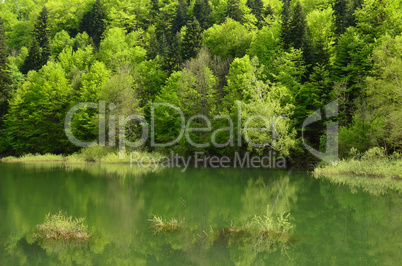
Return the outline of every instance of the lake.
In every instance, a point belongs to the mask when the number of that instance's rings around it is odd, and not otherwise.
[[[183,173],[180,169],[165,169],[154,172],[149,169],[131,167],[127,165],[65,165],[61,163],[0,163],[0,265],[47,265],[51,264],[96,265],[307,265],[315,264],[330,265],[402,265],[402,195],[391,191],[381,194],[371,193],[362,189],[332,183],[326,179],[316,179],[305,170],[227,169],[189,169]],[[264,215],[268,207],[273,214],[290,213],[290,221],[294,227],[292,231],[292,241],[286,246],[269,245],[259,238],[251,238],[246,241],[213,236],[223,228],[233,225],[241,226],[252,220],[255,215]],[[60,209],[75,217],[85,217],[92,236],[90,243],[62,243],[32,242],[32,236],[37,224],[42,224],[47,213],[57,213]],[[182,222],[183,230],[156,234],[150,229],[152,215],[160,216],[167,220],[176,219]]]

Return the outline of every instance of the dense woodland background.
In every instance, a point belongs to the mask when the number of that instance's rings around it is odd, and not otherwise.
[[[169,102],[179,106],[187,118],[196,114],[209,116],[226,115],[233,118],[236,133],[238,129],[237,107],[241,105],[243,126],[248,117],[259,114],[276,120],[276,140],[272,140],[272,132],[249,132],[250,139],[255,143],[266,144],[265,148],[237,147],[237,139],[230,141],[228,129],[212,136],[214,130],[231,126],[225,118],[212,120],[212,132],[190,133],[195,143],[208,143],[213,136],[222,147],[208,146],[197,149],[185,142],[185,138],[171,149],[182,154],[188,154],[201,150],[209,154],[232,154],[236,151],[251,151],[261,154],[270,149],[282,154],[306,159],[301,143],[300,125],[308,115],[338,98],[341,113],[335,118],[340,124],[340,156],[347,156],[351,148],[364,151],[372,147],[384,147],[389,153],[402,150],[402,0],[396,0],[239,0],[134,0],[130,1],[108,0],[35,1],[31,0],[5,0],[0,5],[0,154],[47,153],[68,154],[78,150],[68,141],[64,131],[64,118],[69,108],[80,102],[98,102],[102,100],[116,104],[116,108],[108,111],[107,116],[141,114],[150,122],[150,105],[154,102]],[[156,142],[167,142],[179,135],[180,119],[174,110],[159,107],[156,111],[155,134]],[[74,134],[83,141],[97,139],[97,110],[88,109],[78,112],[72,123]],[[325,124],[327,120],[310,126],[305,135],[312,146],[325,149]],[[142,134],[138,124],[132,123],[126,129],[129,138],[134,141]],[[193,127],[205,127],[205,121],[197,119],[192,122]],[[264,127],[263,121],[254,120],[249,126]]]

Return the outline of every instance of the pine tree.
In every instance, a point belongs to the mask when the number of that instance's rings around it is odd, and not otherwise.
[[[174,71],[178,71],[180,68],[182,61],[180,51],[181,42],[180,44],[181,39],[180,34],[178,31],[177,34],[171,38],[171,39],[168,45],[169,45],[167,49],[167,53],[164,59],[164,67],[170,74]]]
[[[212,12],[212,9],[208,1],[209,0],[196,0],[195,5],[194,3],[193,13],[196,19],[199,21],[200,25],[204,30],[209,28],[209,24],[210,16]]]
[[[24,74],[26,74],[31,70],[33,70],[38,71],[42,66],[41,54],[39,44],[35,37],[34,37],[30,45],[28,55],[25,60],[21,67],[20,71]]]
[[[251,13],[255,16],[258,22],[260,22],[263,18],[263,13],[264,9],[262,0],[247,0],[246,5],[251,9]]]
[[[2,119],[5,114],[6,114],[7,110],[9,94],[11,79],[10,75],[8,71],[9,68],[7,64],[8,62],[8,51],[4,29],[2,18],[0,16],[0,128],[2,124]]]
[[[313,58],[311,41],[309,37],[307,23],[306,19],[306,15],[302,6],[300,2],[298,1],[295,6],[291,20],[289,24],[289,40],[290,44],[292,44],[294,48],[303,50],[303,56],[305,63],[309,66],[308,70],[312,70],[313,63]]]
[[[291,46],[290,33],[290,23],[291,17],[290,0],[284,0],[284,3],[282,13],[281,15],[282,21],[281,27],[282,25],[281,40],[282,38],[284,48],[287,49]]]
[[[188,23],[187,24],[187,28],[185,33],[183,37],[183,40],[181,46],[181,57],[183,61],[188,60],[191,58],[194,58],[197,54],[202,45],[202,29],[199,23],[195,18],[194,20]]]
[[[47,27],[48,12],[46,8],[47,7],[43,7],[38,17],[33,33],[33,39],[31,44],[29,48],[29,52],[28,56],[21,67],[21,73],[27,74],[31,70],[38,70],[42,68],[47,62],[51,54],[50,40],[49,37],[49,31]]]
[[[306,40],[308,37],[307,25],[306,16],[304,10],[299,1],[298,1],[295,7],[291,20],[289,24],[289,39],[290,41],[296,49],[304,49]]]
[[[178,5],[176,8],[176,14],[175,18],[173,22],[171,33],[173,38],[175,37],[176,33],[180,31],[183,26],[186,25],[187,21],[187,4],[184,0],[180,0],[178,1]]]
[[[228,0],[226,9],[225,16],[231,18],[236,21],[241,22],[243,21],[243,17],[244,15],[242,10],[240,9],[239,2],[238,0]]]
[[[96,0],[96,1],[91,10],[86,13],[85,13],[80,26],[80,31],[83,32],[85,31],[93,40],[97,48],[98,47],[99,47],[104,30],[105,32],[106,26],[104,21],[105,17],[105,14],[102,3],[101,4],[100,0]]]
[[[345,30],[344,25],[345,27],[344,18],[345,20],[346,10],[346,0],[336,0],[333,6],[334,13],[334,17],[335,33],[339,35],[343,34]]]

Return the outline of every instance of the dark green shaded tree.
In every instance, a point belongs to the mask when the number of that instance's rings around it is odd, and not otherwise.
[[[244,15],[242,10],[240,8],[240,1],[236,0],[228,0],[225,12],[225,17],[228,17],[239,22],[242,22],[243,20]]]
[[[303,50],[303,57],[306,65],[312,67],[313,63],[313,58],[312,51],[311,42],[308,31],[308,27],[306,19],[306,15],[302,6],[298,0],[294,9],[293,13],[292,18],[289,24],[289,41],[293,46],[294,48]]]
[[[188,16],[187,15],[187,11],[188,7],[186,2],[183,0],[179,0],[176,9],[176,15],[172,25],[172,28],[171,33],[173,38],[175,36],[177,32],[179,32],[184,25],[186,25]]]
[[[181,56],[183,61],[188,60],[191,58],[194,58],[197,54],[202,45],[203,40],[202,33],[202,29],[199,23],[195,18],[194,20],[188,23],[187,24],[186,32],[184,34],[181,46]]]
[[[334,64],[332,68],[332,75],[334,80],[338,85],[338,89],[335,90],[338,97],[340,97],[341,113],[344,125],[352,120],[353,114],[357,106],[364,96],[362,92],[366,76],[367,76],[372,68],[372,63],[370,59],[370,55],[372,51],[372,46],[364,42],[363,38],[357,33],[355,28],[351,26],[341,38],[340,38],[336,47],[336,55]]]
[[[347,10],[347,0],[336,0],[334,4],[333,5],[334,14],[335,30],[336,34],[340,35],[344,33],[346,24],[345,23],[346,14]]]
[[[98,47],[99,47],[103,33],[104,32],[106,28],[105,21],[105,14],[102,3],[101,4],[100,0],[96,0],[96,1],[91,10],[86,13],[85,13],[80,26],[80,31],[83,32],[85,31],[91,38],[92,36],[93,41],[97,48]]]
[[[51,50],[49,36],[49,31],[47,26],[48,14],[46,7],[44,7],[41,11],[37,20],[33,33],[33,39],[30,45],[28,57],[25,60],[21,68],[21,73],[27,74],[31,70],[38,70],[46,64],[51,54]]]
[[[262,0],[247,0],[246,5],[251,9],[251,13],[255,16],[258,22],[262,20],[263,18],[264,8]]]
[[[39,44],[36,38],[33,38],[33,39],[30,45],[28,55],[25,59],[24,62],[21,67],[21,71],[23,74],[27,74],[30,70],[33,70],[38,71],[42,67],[41,63],[42,63],[41,57],[41,53],[40,49]]]
[[[281,23],[282,27],[281,40],[282,38],[284,48],[287,49],[291,46],[290,34],[290,30],[291,12],[289,0],[284,0],[284,3],[282,12],[281,17],[282,21]]]
[[[168,44],[167,45],[167,52],[164,58],[164,69],[170,73],[174,71],[179,71],[180,67],[182,61],[181,56],[180,50],[181,52],[180,46],[181,48],[181,39],[180,34],[178,31],[177,34],[171,38]]]
[[[7,111],[8,104],[7,100],[9,99],[10,94],[10,90],[11,78],[9,73],[8,61],[7,56],[8,58],[8,50],[4,30],[3,22],[0,16],[0,129],[3,123],[2,120]]]
[[[48,17],[48,12],[45,6],[43,8],[40,13],[36,23],[34,31],[34,35],[41,49],[40,65],[42,66],[46,64],[51,54],[51,51],[49,35],[49,30],[47,25]]]
[[[208,1],[209,0],[196,0],[195,5],[194,3],[193,13],[195,17],[199,22],[201,27],[205,30],[205,29],[209,28],[210,14],[211,16],[212,10],[212,9]]]

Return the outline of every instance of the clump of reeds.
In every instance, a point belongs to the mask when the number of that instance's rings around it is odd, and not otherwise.
[[[90,239],[91,235],[89,234],[87,225],[84,224],[85,218],[76,218],[70,217],[60,211],[57,213],[52,215],[49,213],[46,217],[44,223],[36,226],[37,232],[33,234],[33,238],[37,240],[40,239],[46,239],[59,241],[66,240],[77,240],[86,241]]]
[[[156,233],[165,232],[169,232],[178,231],[182,229],[182,224],[181,220],[179,223],[176,219],[172,219],[169,221],[164,221],[161,217],[154,215],[153,214],[153,218],[148,220],[151,222],[151,226],[152,230]]]

